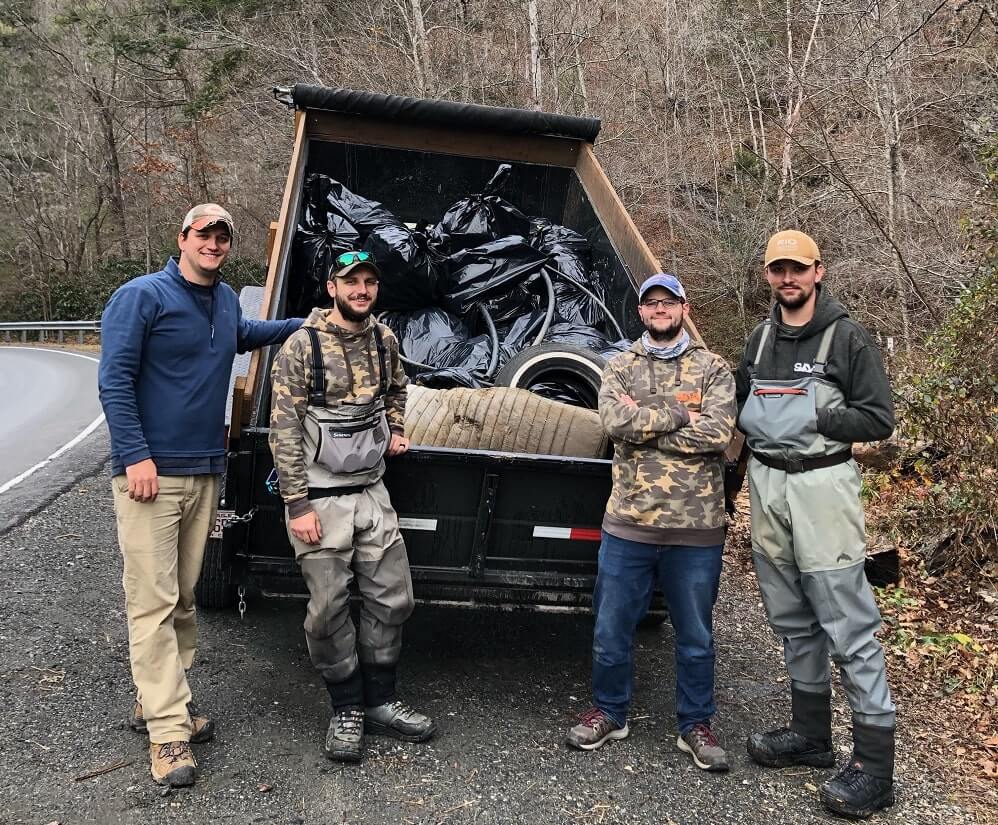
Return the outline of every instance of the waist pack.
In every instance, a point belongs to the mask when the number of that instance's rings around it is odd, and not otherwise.
[[[311,346],[312,374],[309,390],[306,427],[315,440],[315,449],[312,461],[331,473],[338,475],[368,472],[376,467],[384,456],[390,443],[391,434],[385,411],[384,398],[387,392],[387,360],[380,328],[375,324],[374,330],[380,376],[378,391],[372,401],[364,404],[341,404],[334,407],[327,407],[325,372],[318,335],[314,328],[306,327]]]

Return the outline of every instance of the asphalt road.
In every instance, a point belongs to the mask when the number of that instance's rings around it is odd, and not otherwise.
[[[0,346],[0,531],[26,514],[35,511],[81,476],[92,472],[106,460],[106,431],[97,394],[97,357],[91,354],[37,347]],[[58,473],[39,473],[53,455]]]
[[[0,822],[17,824],[282,823],[317,825],[423,823],[567,824],[831,823],[819,807],[817,787],[831,772],[806,769],[767,771],[750,763],[742,746],[748,733],[783,721],[789,707],[779,645],[766,627],[755,583],[738,553],[728,557],[716,616],[718,713],[714,728],[732,753],[733,771],[726,776],[704,774],[674,748],[671,629],[640,634],[631,737],[589,754],[567,751],[562,744],[564,733],[588,701],[591,620],[584,616],[460,611],[419,606],[407,626],[401,678],[404,697],[439,720],[439,737],[423,746],[370,738],[366,760],[360,767],[331,764],[319,754],[329,712],[325,693],[308,660],[302,632],[303,603],[251,600],[244,621],[233,612],[202,612],[200,653],[191,677],[197,700],[219,721],[216,741],[196,748],[202,774],[195,788],[165,793],[149,779],[146,742],[123,725],[132,700],[120,567],[106,466],[72,485],[43,509],[0,535],[0,688],[5,712],[0,717]],[[920,767],[901,706],[897,805],[875,823],[977,823],[982,817],[952,802],[947,780]],[[836,701],[836,744],[843,759],[848,751],[848,711],[839,692]],[[42,480],[67,473],[57,461],[40,471]]]

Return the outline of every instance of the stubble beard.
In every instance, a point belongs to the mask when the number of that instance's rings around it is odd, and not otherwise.
[[[787,296],[778,288],[773,290],[775,301],[782,307],[792,310],[797,310],[804,306],[810,299],[813,294],[813,288],[810,290],[801,287],[797,296],[792,298]]]

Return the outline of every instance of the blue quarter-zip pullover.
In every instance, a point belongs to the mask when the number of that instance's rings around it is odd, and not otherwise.
[[[236,293],[225,283],[218,281],[210,288],[192,284],[182,277],[177,258],[171,257],[162,271],[138,277],[122,285],[109,299],[102,317],[102,349],[99,370],[99,390],[111,437],[112,475],[123,473],[125,467],[152,457],[160,475],[186,475],[219,472],[224,468],[224,417],[229,378],[235,353],[282,342],[302,325],[301,317],[275,322],[244,319]]]

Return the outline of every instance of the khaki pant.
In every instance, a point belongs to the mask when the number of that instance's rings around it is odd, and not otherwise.
[[[126,475],[117,475],[112,481],[119,542],[124,562],[123,585],[125,593],[132,675],[147,724],[151,743],[188,741],[190,733],[187,705],[192,699],[185,673],[193,663],[197,639],[194,588],[200,574],[206,540],[214,520],[218,494],[217,475],[159,476],[159,493],[155,501],[142,503],[129,499]]]

